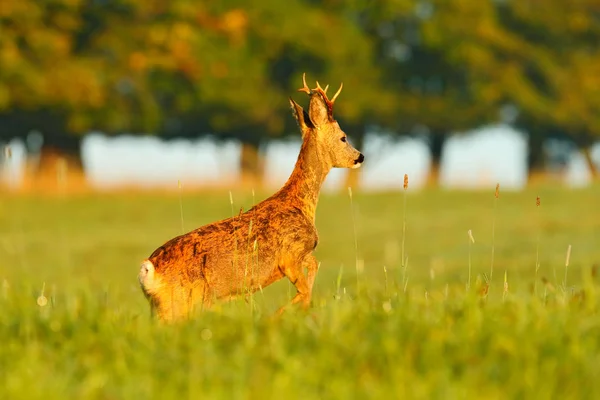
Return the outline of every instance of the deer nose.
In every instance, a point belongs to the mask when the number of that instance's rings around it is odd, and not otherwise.
[[[364,155],[361,153],[358,158],[354,162],[354,164],[359,164],[363,162],[364,160]]]

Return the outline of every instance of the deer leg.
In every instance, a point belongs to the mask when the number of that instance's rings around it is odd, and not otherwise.
[[[288,305],[282,306],[277,312],[278,315],[282,314],[286,309],[288,307],[297,303],[302,302],[303,308],[308,308],[310,301],[310,290],[307,279],[303,272],[304,261],[290,268],[286,267],[283,271],[284,275],[293,283],[297,290],[297,294],[295,296]]]
[[[312,291],[313,287],[319,267],[319,264],[314,255],[310,254],[304,258],[303,265],[308,269],[308,277],[307,281],[309,289],[309,302],[312,295]]]

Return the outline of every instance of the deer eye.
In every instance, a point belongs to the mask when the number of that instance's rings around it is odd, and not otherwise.
[[[342,143],[343,142],[347,142],[347,138],[345,136],[341,138]]]

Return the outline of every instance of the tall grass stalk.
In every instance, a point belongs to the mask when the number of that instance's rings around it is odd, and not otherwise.
[[[508,293],[508,287],[507,274],[507,270],[505,270],[504,279],[503,292],[502,301],[504,302],[506,297]]]
[[[182,194],[182,185],[180,180],[178,180],[178,188],[179,200],[180,212],[181,226],[182,234],[186,233],[185,232],[184,223],[183,209]]]
[[[468,246],[468,272],[467,291],[469,291],[471,286],[472,267],[472,263],[471,248],[475,241],[472,232],[469,228],[468,233],[468,239],[469,237]]]
[[[408,179],[408,175],[404,173],[403,190],[403,218],[402,231],[401,254],[402,282],[405,293],[406,291],[408,281],[406,276],[408,264],[407,259],[405,256],[405,248],[406,226],[406,209],[407,199]]]
[[[247,294],[248,296],[252,296],[251,289],[251,284],[252,276],[248,280],[248,274],[249,264],[253,265],[251,258],[254,253],[254,249],[256,245],[256,240],[253,244],[253,251],[251,254],[248,250],[250,247],[250,239],[252,234],[253,220],[251,220],[249,224],[247,240],[245,248],[246,254],[245,261],[244,276],[244,280],[243,289]],[[252,270],[250,274],[252,275]]]
[[[567,284],[567,277],[569,262],[570,262],[571,250],[572,246],[569,244],[567,249],[565,265],[565,272],[563,284],[564,289],[566,292]]]
[[[234,276],[236,280],[238,279],[237,272],[237,259],[238,255],[237,234],[237,230],[234,230],[234,252],[232,266],[233,272],[232,270],[233,274],[232,276]],[[231,190],[229,192],[229,198],[230,202],[232,219],[236,218],[235,217],[233,204],[233,196]]]
[[[24,270],[28,270],[27,262],[25,240],[26,236],[23,227],[23,223],[21,219],[21,216],[18,212],[15,219],[15,225],[13,229],[11,229],[12,233],[11,235],[13,244],[20,261],[21,266]],[[7,144],[3,149],[3,171],[7,174],[6,181],[10,191],[16,191],[17,187],[17,180],[13,165],[11,164],[12,156],[12,148]]]
[[[388,294],[388,280],[387,269],[385,265],[383,267],[384,275],[385,281],[384,279],[385,287],[385,295],[387,298]]]
[[[37,305],[40,307],[44,307],[47,305],[48,301],[46,296],[45,295],[45,282],[43,282],[43,285],[39,295],[36,301]]]
[[[10,191],[14,189],[16,183],[14,180],[14,175],[11,164],[12,154],[12,149],[9,145],[3,146],[3,170],[6,174],[6,183],[9,187]]]
[[[534,293],[537,297],[537,290],[538,272],[540,268],[539,257],[539,248],[541,232],[541,227],[540,214],[539,210],[541,203],[540,198],[538,195],[536,198],[536,218],[537,228],[536,251],[535,275],[534,280]]]
[[[493,221],[492,219],[492,246],[491,261],[491,265],[489,281],[491,285],[491,283],[493,275],[494,261],[495,249],[495,225],[496,215],[497,203],[499,196],[499,183],[497,183],[494,196]]]
[[[67,191],[68,165],[66,159],[61,157],[56,160],[56,181],[62,205],[66,207]],[[67,237],[64,220],[61,217],[59,224],[60,239],[62,243],[63,261],[66,266],[70,266],[71,260],[69,246],[69,241]]]
[[[341,297],[340,293],[341,283],[343,275],[343,264],[341,264],[338,273],[336,280],[336,299],[340,299]]]
[[[356,286],[357,294],[360,293],[360,281],[359,277],[360,273],[358,250],[358,245],[356,225],[355,216],[355,212],[353,204],[353,196],[351,187],[348,187],[348,192],[350,200],[351,216],[352,220],[354,237],[355,253],[355,258],[356,280]]]

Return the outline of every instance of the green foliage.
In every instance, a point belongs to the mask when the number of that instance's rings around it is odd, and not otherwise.
[[[597,380],[599,318],[598,281],[592,266],[600,260],[597,244],[597,187],[579,191],[562,191],[549,187],[521,193],[501,192],[496,208],[495,273],[486,298],[481,295],[490,259],[494,192],[466,193],[439,191],[407,192],[406,219],[407,286],[404,290],[398,250],[402,239],[402,195],[393,193],[376,195],[354,194],[358,255],[355,251],[349,197],[323,196],[317,214],[320,242],[316,253],[321,263],[310,312],[291,311],[280,319],[271,319],[272,313],[294,293],[285,280],[255,294],[252,302],[221,303],[187,323],[162,327],[149,319],[148,306],[135,280],[139,263],[160,243],[181,232],[179,195],[119,194],[57,198],[0,197],[0,392],[2,398],[218,398],[386,398],[393,397],[430,398],[479,397],[504,398],[597,397],[600,390]],[[183,193],[184,222],[187,229],[230,215],[229,193]],[[253,201],[250,193],[234,193],[234,203],[248,208]],[[533,291],[538,242],[540,269],[536,296]],[[473,265],[472,289],[466,292],[469,256]],[[357,293],[356,258],[365,262]],[[568,244],[573,246],[565,283],[565,255]],[[536,209],[535,198],[539,193],[542,205]],[[503,275],[507,277],[508,291],[504,293]],[[468,229],[476,240],[469,246]]]
[[[287,98],[300,86],[302,73],[306,71],[311,87],[317,79],[335,89],[341,81],[346,85],[335,114],[352,130],[378,125],[403,135],[425,125],[436,136],[500,120],[501,107],[514,104],[520,112],[518,123],[538,137],[562,131],[582,147],[587,147],[600,132],[600,83],[598,42],[600,10],[594,0],[547,1],[542,12],[535,1],[391,0],[374,1],[346,0],[319,2],[305,0],[244,2],[233,0],[215,2],[173,1],[162,4],[133,0],[105,1],[58,0],[42,2],[31,0],[5,0],[0,11],[0,119],[17,113],[17,120],[35,120],[40,130],[53,123],[58,114],[66,131],[80,133],[95,129],[107,132],[157,133],[167,136],[195,136],[210,132],[257,145],[267,138],[297,131],[287,113]],[[17,123],[14,129],[29,130],[31,124]],[[3,130],[3,136],[20,134]]]

